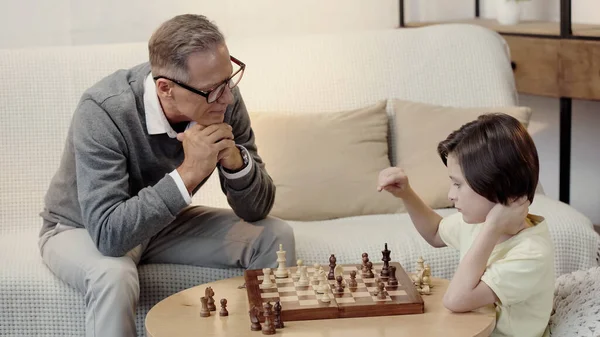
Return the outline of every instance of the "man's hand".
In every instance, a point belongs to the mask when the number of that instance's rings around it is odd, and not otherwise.
[[[525,219],[529,211],[530,202],[526,197],[522,197],[513,201],[508,205],[497,204],[491,209],[486,218],[486,225],[492,227],[489,229],[492,229],[499,234],[513,235],[525,228],[524,225]]]
[[[243,159],[241,155],[240,149],[234,143],[233,146],[228,147],[221,151],[218,155],[218,161],[221,165],[221,166],[230,171],[237,171],[241,169],[244,164]]]
[[[177,134],[177,139],[182,142],[185,156],[183,163],[177,169],[190,194],[196,186],[214,170],[219,160],[220,153],[227,149],[232,148],[237,149],[233,140],[232,128],[227,124],[222,123],[208,126],[207,127],[197,124],[191,127],[183,133]]]
[[[410,188],[407,175],[405,173],[401,168],[395,167],[390,167],[381,171],[379,175],[378,182],[378,191],[386,190],[398,198],[402,198]]]

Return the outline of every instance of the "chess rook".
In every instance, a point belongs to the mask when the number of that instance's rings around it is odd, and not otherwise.
[[[207,297],[201,297],[200,300],[201,302],[200,317],[208,317],[210,316],[210,312],[207,305],[208,299]]]
[[[394,266],[390,266],[389,268],[389,272],[390,276],[388,280],[388,286],[393,287],[397,287],[398,285],[398,281],[396,277],[396,267]]]

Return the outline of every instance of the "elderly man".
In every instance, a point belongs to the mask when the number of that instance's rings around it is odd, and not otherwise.
[[[295,261],[293,231],[285,222],[268,216],[274,201],[275,187],[258,155],[246,107],[237,87],[246,65],[230,54],[219,29],[204,17],[197,15],[180,15],[162,24],[149,40],[150,62],[116,72],[100,81],[84,93],[74,114],[60,166],[47,191],[39,244],[44,263],[61,279],[84,294],[86,305],[86,336],[135,336],[135,310],[139,295],[137,265],[141,263],[170,263],[219,268],[239,267],[253,269],[276,266],[278,244],[284,244],[290,261]],[[191,198],[216,168],[219,173],[221,185],[233,212],[191,205]]]

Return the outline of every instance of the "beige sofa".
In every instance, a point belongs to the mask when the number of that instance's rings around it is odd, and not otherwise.
[[[229,39],[230,53],[249,65],[240,86],[247,106],[254,116],[259,149],[279,186],[275,215],[288,216],[295,231],[298,257],[308,263],[325,262],[333,252],[339,263],[357,262],[364,251],[377,258],[387,241],[394,259],[412,271],[417,257],[422,256],[430,263],[434,276],[451,278],[459,260],[458,253],[448,248],[432,249],[421,239],[399,204],[375,192],[376,170],[402,158],[413,165],[413,179],[421,181],[420,189],[431,197],[430,202],[443,207],[444,197],[439,175],[441,163],[417,155],[436,151],[427,145],[415,152],[420,145],[432,144],[444,137],[445,121],[455,123],[479,111],[503,107],[527,120],[528,109],[507,108],[518,104],[507,48],[499,35],[474,26],[451,25],[416,29],[377,31],[339,35],[303,36],[284,38]],[[0,75],[5,85],[0,92],[0,145],[3,151],[0,180],[0,336],[79,336],[83,333],[85,304],[82,296],[56,278],[43,264],[37,249],[37,233],[41,224],[39,216],[45,191],[59,160],[71,115],[82,91],[102,77],[119,68],[129,67],[148,59],[145,43],[18,50],[0,50]],[[556,246],[556,267],[559,275],[596,266],[600,240],[588,218],[567,205],[538,193],[530,210],[546,217]],[[242,270],[219,270],[177,265],[140,265],[141,295],[137,320],[139,335],[144,335],[143,320],[150,307],[161,299],[175,292],[200,283],[240,274]],[[344,123],[342,116],[349,111],[376,106],[381,101],[385,114],[383,134],[380,122],[375,122],[371,140],[365,138],[367,129]],[[214,176],[194,198],[194,202],[217,207],[228,207]],[[290,131],[279,138],[280,123],[270,113],[283,113],[287,116],[304,116],[299,123],[287,123]],[[310,128],[314,142],[308,150],[293,140]],[[318,141],[331,136],[323,125],[336,126],[336,141],[318,146]],[[464,114],[441,106],[476,108]],[[367,121],[381,120],[381,108],[379,113],[366,114]],[[437,208],[443,216],[455,212],[453,208]],[[302,157],[301,165],[284,165]],[[318,181],[325,173],[329,179]]]

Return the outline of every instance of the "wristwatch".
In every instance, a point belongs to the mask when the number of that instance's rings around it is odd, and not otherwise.
[[[239,150],[243,161],[243,165],[240,169],[233,171],[223,167],[222,168],[224,171],[230,174],[233,174],[241,171],[247,167],[250,161],[250,159],[248,151],[242,146],[236,144],[236,146]]]

